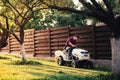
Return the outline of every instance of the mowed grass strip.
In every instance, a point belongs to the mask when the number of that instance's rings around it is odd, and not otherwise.
[[[28,63],[23,65],[24,64],[19,64],[20,61],[21,63],[21,58],[8,54],[1,54],[0,57],[0,80],[102,80],[97,76],[104,75],[109,75],[111,72],[108,70],[101,70],[93,69],[89,70],[91,69],[74,68],[66,66],[58,66],[54,61],[50,61],[38,59],[32,58],[34,59],[27,59]]]

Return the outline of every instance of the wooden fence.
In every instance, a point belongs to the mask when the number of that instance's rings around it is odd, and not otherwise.
[[[68,37],[76,34],[80,35],[80,39],[77,43],[78,47],[85,49],[89,51],[91,55],[91,58],[96,59],[111,59],[111,54],[110,37],[110,33],[107,27],[103,26],[99,27],[91,26],[77,27],[73,27],[65,26],[67,27],[51,28],[43,30],[35,30],[33,29],[29,30],[25,30],[25,49],[27,54],[32,54],[34,56],[54,56],[55,49],[56,50],[62,50]],[[1,49],[1,52],[17,53],[19,53],[20,49],[20,46],[16,39],[11,35],[10,35],[8,40],[8,44],[5,48]]]

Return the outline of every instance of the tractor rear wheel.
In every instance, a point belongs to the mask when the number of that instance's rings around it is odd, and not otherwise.
[[[71,66],[74,68],[79,68],[79,61],[74,60],[71,62]]]
[[[93,62],[91,61],[87,61],[87,67],[91,69],[93,68]]]
[[[84,67],[87,68],[92,69],[93,67],[93,62],[91,61],[84,61]]]

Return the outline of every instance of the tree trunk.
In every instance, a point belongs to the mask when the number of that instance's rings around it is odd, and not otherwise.
[[[20,44],[20,53],[22,56],[22,62],[25,63],[26,63],[26,61],[25,50],[24,43]]]
[[[120,75],[120,38],[111,38],[111,42],[112,54],[112,73],[115,75]]]

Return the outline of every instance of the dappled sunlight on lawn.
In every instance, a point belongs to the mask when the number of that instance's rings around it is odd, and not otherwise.
[[[88,69],[74,68],[66,66],[58,66],[55,62],[51,61],[44,60],[34,59],[34,61],[38,62],[41,64],[33,65],[35,64],[31,65],[27,64],[28,65],[20,65],[12,64],[18,60],[22,60],[20,58],[13,56],[6,54],[8,55],[0,55],[1,56],[9,58],[7,59],[0,59],[0,80],[2,79],[7,80],[31,80],[35,79],[33,80],[40,79],[47,80],[49,78],[52,80],[51,78],[56,76],[57,77],[63,76],[65,77],[69,77],[71,74],[71,78],[76,77],[80,78],[78,77],[90,76],[95,76],[101,74],[102,74],[106,75],[110,73],[109,71],[98,71],[93,69],[93,70]],[[30,59],[31,61],[33,60],[31,59]],[[78,80],[77,78],[76,80]]]

